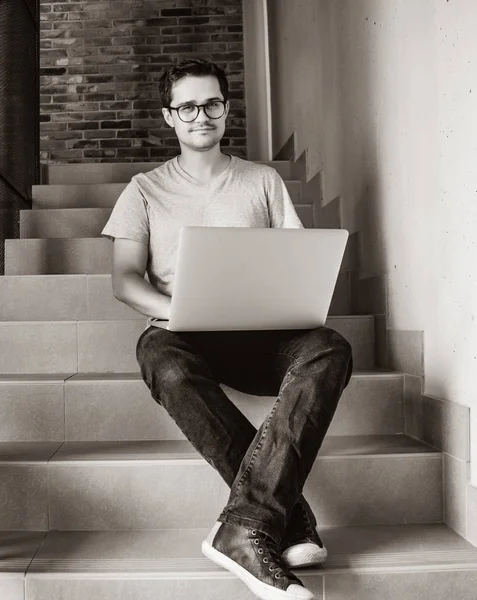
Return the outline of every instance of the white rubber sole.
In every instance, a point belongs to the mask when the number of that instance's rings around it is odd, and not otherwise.
[[[317,544],[306,542],[307,543],[297,544],[286,549],[281,555],[286,565],[290,568],[296,568],[316,565],[323,563],[326,559],[328,554],[326,548],[320,548]]]
[[[313,600],[315,597],[311,591],[299,585],[293,584],[289,586],[287,590],[280,590],[262,582],[255,577],[248,571],[240,565],[222,553],[213,548],[212,543],[216,533],[222,523],[218,522],[214,526],[207,539],[202,542],[201,549],[204,555],[217,564],[239,577],[256,596],[262,600]]]

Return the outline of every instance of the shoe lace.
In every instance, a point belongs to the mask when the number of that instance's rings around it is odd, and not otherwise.
[[[256,530],[251,530],[252,542],[258,546],[257,550],[258,554],[262,555],[262,560],[264,563],[269,565],[268,568],[272,576],[278,579],[282,577],[284,578],[288,576],[288,574],[280,555],[275,546],[274,542],[266,535]]]

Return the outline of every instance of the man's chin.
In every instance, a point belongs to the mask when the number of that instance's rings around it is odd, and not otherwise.
[[[199,152],[206,152],[213,149],[214,148],[218,145],[220,144],[220,140],[214,140],[213,142],[209,141],[209,142],[205,141],[205,139],[203,144],[196,144],[198,143],[191,144],[188,146],[192,149]]]

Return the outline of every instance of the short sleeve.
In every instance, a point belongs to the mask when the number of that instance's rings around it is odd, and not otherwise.
[[[283,180],[274,168],[268,180],[267,193],[270,221],[270,226],[274,228],[303,228],[303,224],[298,216],[285,184]]]
[[[146,202],[138,187],[137,183],[133,179],[128,184],[119,197],[106,224],[101,233],[101,236],[113,240],[116,238],[125,238],[137,241],[149,245],[149,221],[147,211]]]

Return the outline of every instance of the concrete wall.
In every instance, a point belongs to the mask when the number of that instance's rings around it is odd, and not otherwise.
[[[363,231],[362,265],[368,274],[387,272],[389,285],[389,328],[424,331],[425,371],[425,394],[471,406],[472,432],[472,478],[477,485],[477,387],[474,380],[477,369],[477,86],[477,3],[473,0],[296,0],[274,0],[272,19],[272,87],[275,153],[295,131],[299,153],[308,147],[311,174],[324,170],[325,204],[340,195],[343,201],[343,225],[352,231]]]
[[[246,106],[250,108],[247,115],[247,147],[249,160],[272,160],[271,128],[270,85],[269,52],[267,8],[267,0],[243,0],[244,57],[245,75],[245,96]]]

